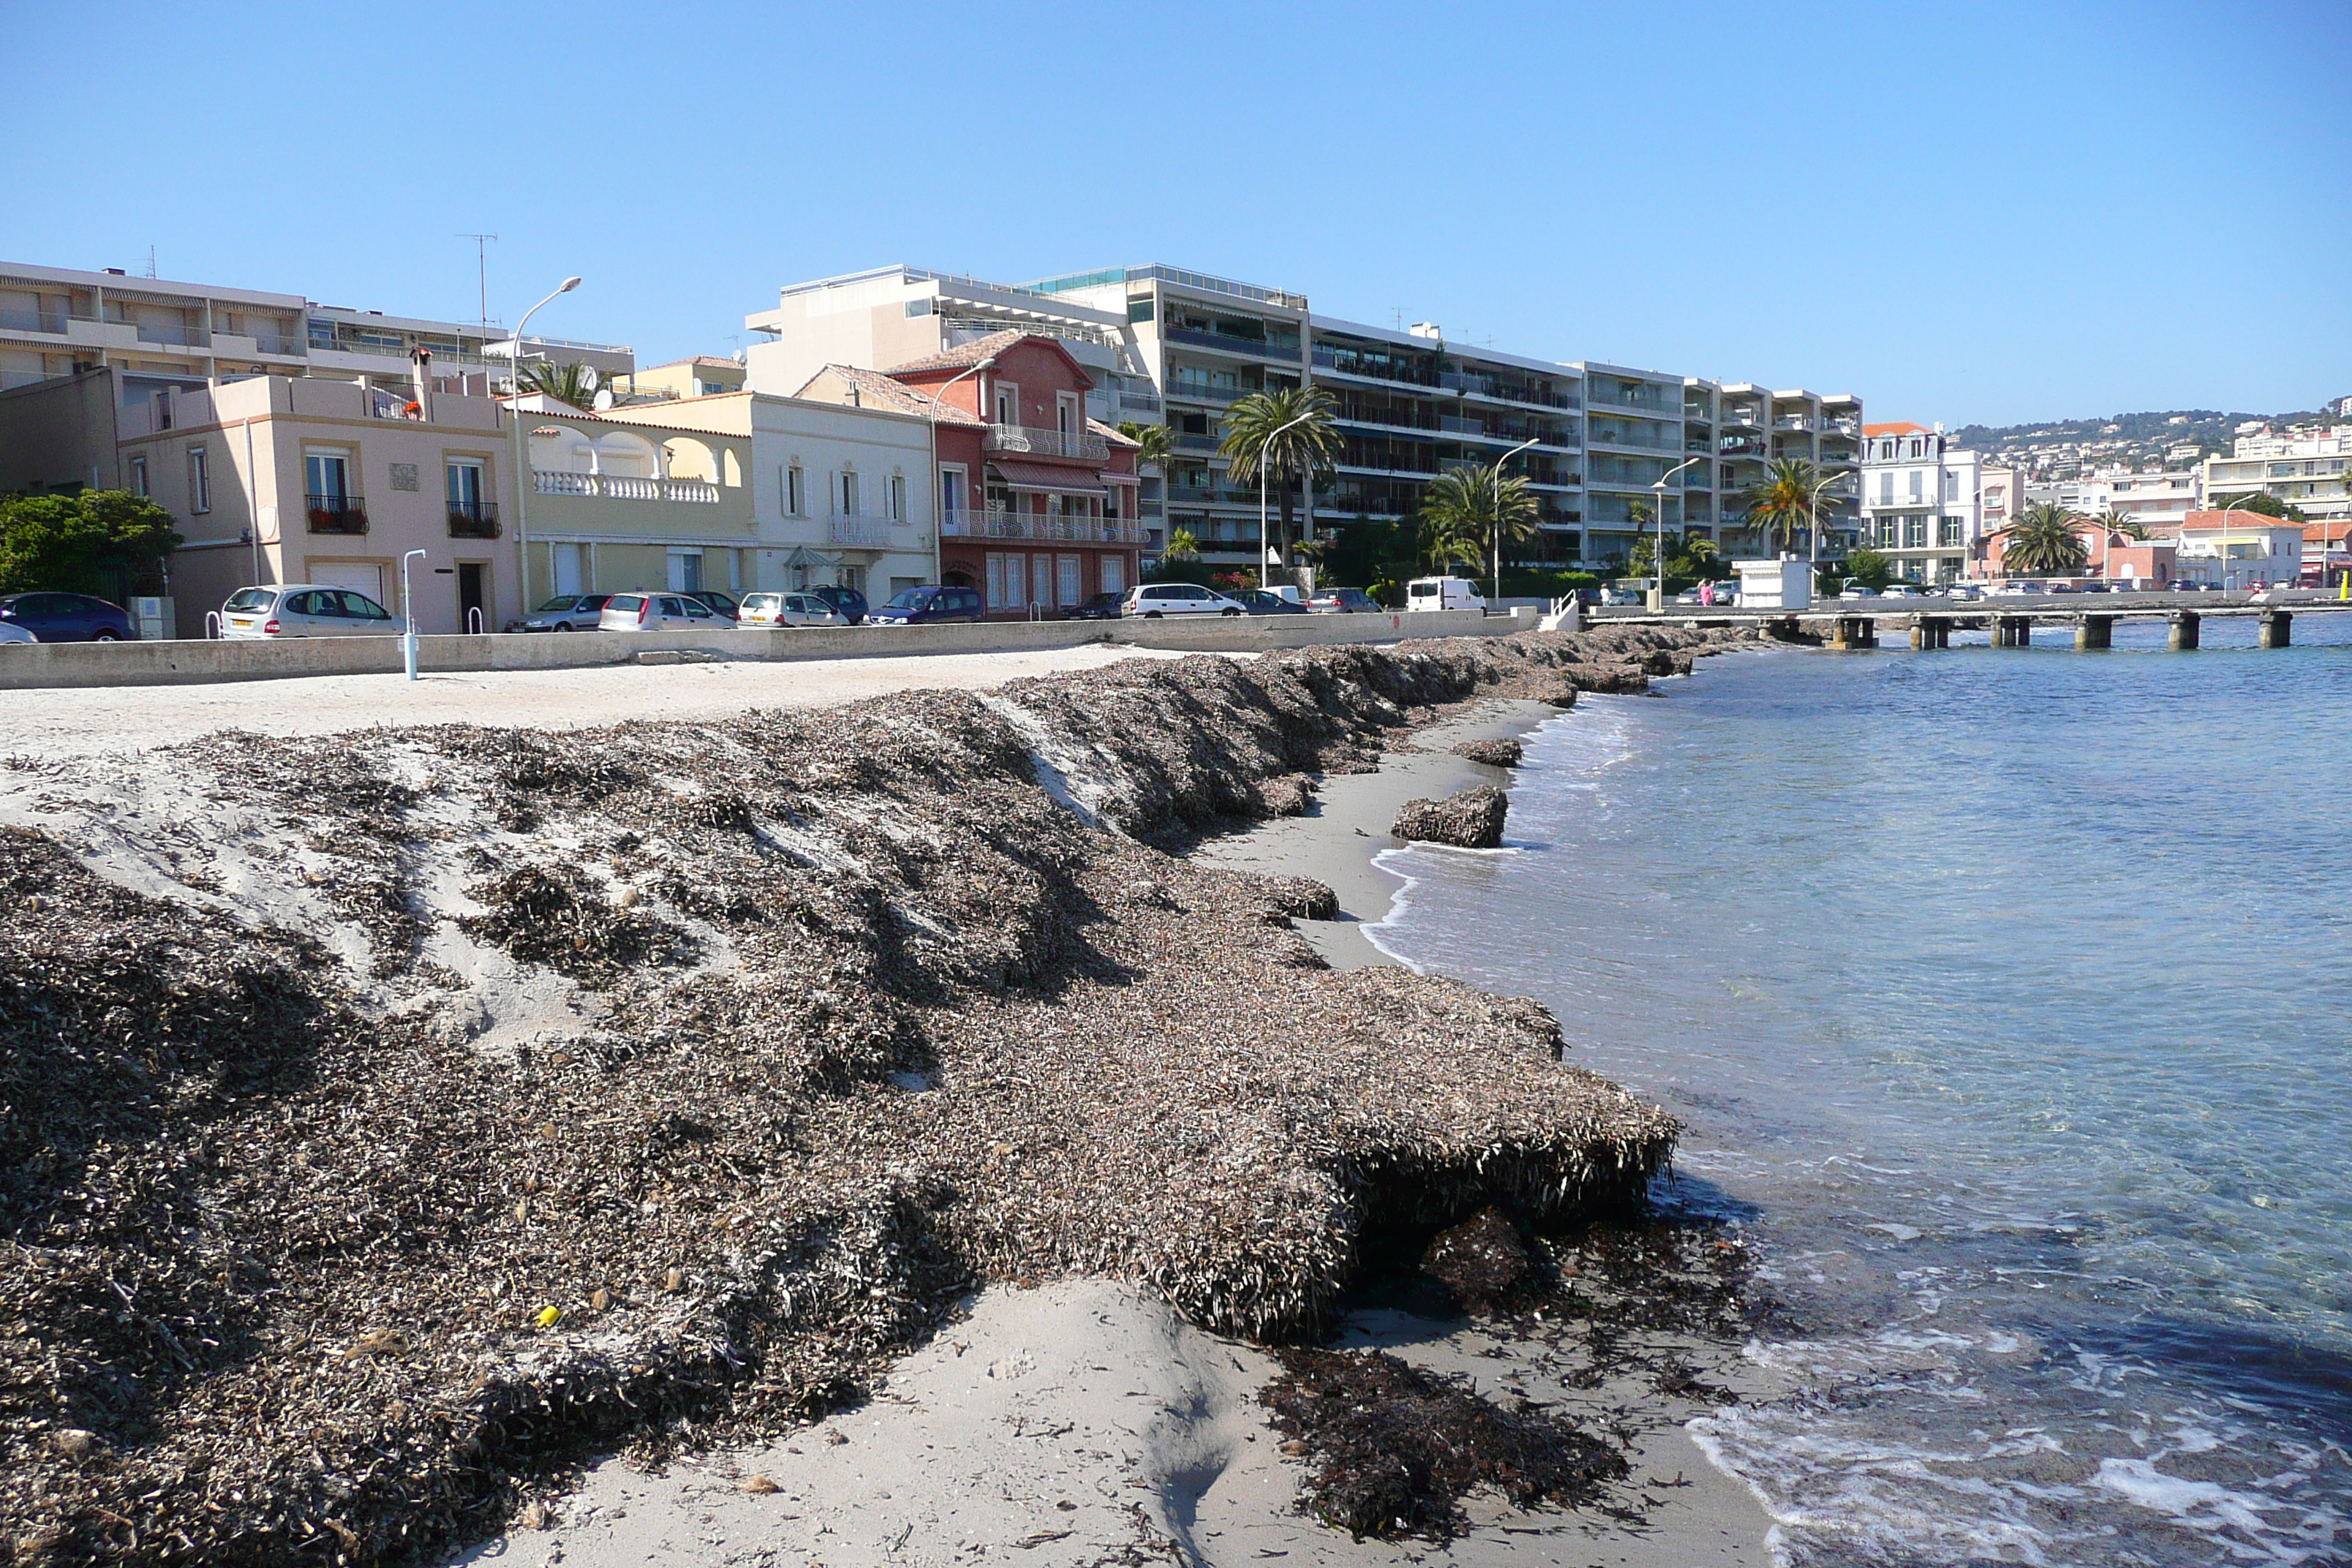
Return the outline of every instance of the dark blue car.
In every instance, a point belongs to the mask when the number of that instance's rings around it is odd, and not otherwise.
[[[47,643],[87,641],[134,640],[138,634],[126,610],[107,601],[83,595],[59,592],[36,592],[0,596],[0,619],[30,632],[37,641]]]
[[[806,590],[813,595],[828,605],[850,625],[861,624],[869,612],[868,603],[864,595],[856,588],[838,585],[822,585]]]
[[[884,605],[870,612],[867,618],[877,625],[905,625],[982,621],[984,608],[982,595],[978,589],[955,586],[924,586],[903,590]]]

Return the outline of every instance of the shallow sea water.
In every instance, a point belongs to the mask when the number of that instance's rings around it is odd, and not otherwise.
[[[1405,962],[1552,1005],[1578,1058],[1664,1100],[1688,1123],[1666,1197],[1748,1226],[1798,1327],[1748,1348],[1776,1393],[1696,1422],[1701,1446],[1766,1500],[1781,1560],[1796,1563],[2352,1563],[2352,616],[2303,616],[2292,649],[2255,652],[2251,624],[2208,622],[2204,652],[2165,654],[2160,626],[2117,627],[2118,648],[1731,654],[1648,697],[1591,698],[1529,738],[1501,855],[1393,848],[1379,863],[1410,880],[1377,941]]]

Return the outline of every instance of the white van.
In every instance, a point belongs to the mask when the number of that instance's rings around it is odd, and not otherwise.
[[[1412,580],[1407,586],[1407,611],[1486,610],[1486,600],[1473,582],[1458,577],[1445,576]]]

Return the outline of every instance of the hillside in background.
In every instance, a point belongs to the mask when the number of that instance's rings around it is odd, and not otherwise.
[[[2072,463],[2185,466],[2214,453],[2229,454],[2239,425],[2258,421],[2277,427],[2334,422],[2335,399],[2326,411],[2273,414],[2198,409],[2136,412],[2104,417],[2047,421],[2002,426],[1966,426],[1955,433],[1954,445],[1989,454],[1996,458],[2039,468]]]

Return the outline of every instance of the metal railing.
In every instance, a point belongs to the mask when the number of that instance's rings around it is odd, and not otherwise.
[[[258,353],[289,357],[307,357],[308,345],[305,340],[273,334],[256,333],[251,335]]]
[[[1108,443],[1102,437],[1086,434],[1066,434],[1055,429],[999,424],[991,426],[985,445],[992,451],[1024,453],[1097,461],[1108,459]]]
[[[1169,398],[1204,402],[1230,403],[1256,393],[1263,389],[1217,385],[1189,380],[1172,379],[1167,384],[1166,395]]]
[[[1681,418],[1679,404],[1670,405],[1663,401],[1650,401],[1593,389],[1588,384],[1585,405],[1591,410],[1621,410],[1657,418]]]
[[[209,345],[210,336],[204,329],[146,323],[135,323],[136,334],[140,342],[174,346],[201,347]]]
[[[306,493],[306,511],[309,532],[316,534],[359,535],[368,532],[369,525],[362,499],[358,495]]]
[[[447,507],[448,537],[472,539],[496,539],[501,534],[497,504],[491,501],[454,502]]]
[[[69,317],[64,312],[0,309],[0,329],[64,335],[69,329]]]
[[[1596,422],[1588,426],[1586,436],[1586,446],[1615,446],[1669,451],[1676,448],[1680,437],[1669,438],[1664,436],[1652,436],[1645,432],[1619,428],[1613,429]]]
[[[1167,342],[1295,363],[1301,356],[1298,343],[1282,344],[1188,328],[1168,327],[1161,335]]]
[[[864,515],[835,514],[827,520],[827,542],[835,545],[872,548],[887,548],[891,542],[890,532],[895,521],[887,517]]]
[[[719,487],[703,480],[649,478],[533,468],[533,487],[536,493],[635,500],[668,501],[715,504],[719,500]]]

